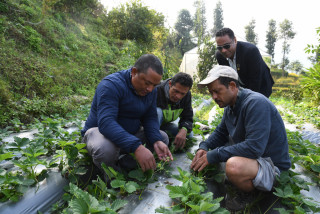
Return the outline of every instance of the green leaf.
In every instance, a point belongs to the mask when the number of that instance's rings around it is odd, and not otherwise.
[[[132,193],[136,191],[139,186],[137,183],[130,181],[132,182],[129,182],[124,185],[125,190],[129,193]]]
[[[318,164],[314,164],[310,166],[313,171],[316,172],[320,173],[320,165]]]
[[[189,152],[186,153],[188,159],[193,160],[193,159],[195,155]]]
[[[86,147],[86,144],[85,143],[81,143],[79,144],[75,144],[75,147],[79,150],[80,150],[85,147]]]
[[[312,201],[308,200],[304,198],[302,198],[302,201],[307,205],[310,207],[317,207],[318,205],[318,204]]]
[[[125,200],[123,200],[117,199],[113,201],[111,207],[112,210],[117,211],[129,202]]]
[[[185,203],[193,210],[197,212],[195,213],[199,213],[200,211],[200,206],[198,205],[192,204],[189,202]]]
[[[205,201],[202,201],[200,204],[200,212],[206,211],[210,211],[212,212],[219,208],[220,206],[219,204],[215,204],[209,203]]]
[[[87,171],[88,170],[84,167],[78,167],[80,168],[76,168],[74,171],[75,174],[80,175],[84,175]]]
[[[15,156],[13,154],[12,152],[7,152],[9,153],[1,154],[0,155],[0,162],[7,159],[10,159]]]
[[[137,170],[133,170],[129,172],[128,176],[131,178],[135,179],[139,181],[144,181],[146,179],[144,174],[142,170],[140,169],[135,169]]]
[[[200,186],[191,180],[190,181],[190,186],[192,191],[200,194]]]
[[[284,194],[288,197],[293,195],[293,192],[290,185],[286,185],[284,189]]]
[[[170,189],[169,196],[172,198],[179,198],[183,197],[188,193],[185,190],[185,188],[181,186],[173,186],[167,185],[166,187],[169,191]]]
[[[111,183],[110,183],[113,188],[115,188],[124,187],[124,186],[126,182],[122,180],[116,180],[118,179],[111,181]]]
[[[74,213],[81,214],[85,214],[89,213],[89,209],[88,206],[85,201],[81,198],[76,198],[78,199],[74,199],[69,202],[69,206],[71,209],[73,214]]]

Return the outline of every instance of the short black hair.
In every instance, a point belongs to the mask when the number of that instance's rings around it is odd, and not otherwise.
[[[217,32],[215,36],[217,37],[221,37],[227,35],[233,40],[235,38],[234,33],[230,28],[223,28],[221,29]]]
[[[226,77],[219,77],[218,79],[221,84],[223,84],[227,89],[228,87],[230,82],[232,81],[236,83],[236,87],[239,88],[239,81],[232,78]]]
[[[150,68],[155,71],[160,75],[163,75],[163,67],[161,62],[159,58],[152,54],[144,54],[135,62],[134,67],[137,68],[138,73],[146,73],[149,68]]]
[[[171,80],[171,85],[176,85],[174,84],[179,83],[183,86],[188,87],[191,89],[191,88],[193,84],[193,80],[191,76],[189,74],[181,72],[177,72],[179,73],[175,74]]]

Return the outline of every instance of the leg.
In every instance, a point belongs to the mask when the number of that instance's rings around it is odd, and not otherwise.
[[[226,174],[230,182],[234,184],[236,187],[245,192],[249,192],[254,190],[253,180],[254,180],[257,175],[259,168],[258,160],[241,157],[230,157],[226,163]]]
[[[110,166],[115,169],[119,168],[116,165],[117,159],[118,161],[119,153],[120,149],[114,145],[111,141],[104,137],[99,131],[97,127],[95,127],[86,131],[85,135],[84,136],[84,143],[86,143],[88,152],[90,156],[92,156],[94,164],[100,169],[102,169],[100,164],[104,163],[108,166]]]

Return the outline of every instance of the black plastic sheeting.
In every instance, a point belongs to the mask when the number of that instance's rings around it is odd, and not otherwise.
[[[39,183],[39,187],[33,187],[27,191],[24,195],[19,201],[15,203],[13,202],[9,202],[0,204],[0,213],[7,214],[31,214],[40,212],[45,213],[50,213],[51,206],[59,200],[60,200],[64,192],[63,187],[67,185],[68,181],[62,177],[60,172],[50,172],[48,177],[43,181]]]

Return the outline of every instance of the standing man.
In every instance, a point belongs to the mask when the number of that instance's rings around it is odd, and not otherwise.
[[[193,81],[190,75],[186,73],[179,72],[171,79],[167,79],[157,86],[157,110],[160,129],[165,131],[171,136],[175,137],[174,144],[176,149],[182,149],[185,145],[186,140],[187,136],[192,137],[193,116],[193,112],[191,100],[191,94],[190,90],[193,84]],[[178,125],[173,122],[179,117],[179,121]]]
[[[272,189],[276,176],[280,175],[281,171],[287,170],[291,167],[291,162],[289,157],[287,137],[283,121],[279,113],[276,108],[270,100],[261,94],[239,87],[238,79],[238,75],[231,67],[216,65],[213,69],[209,71],[208,76],[198,84],[198,88],[207,87],[214,100],[220,108],[224,108],[224,113],[221,122],[210,136],[204,141],[200,143],[199,148],[191,164],[191,168],[196,171],[201,171],[208,165],[222,162],[226,162],[225,171],[228,179],[240,192],[235,198],[229,198],[227,194],[226,203],[227,209],[234,211],[244,209],[248,202],[251,202],[246,200],[249,193],[256,189],[264,191],[269,191]],[[229,141],[229,137],[232,145],[226,145]]]
[[[90,113],[83,129],[81,133],[87,146],[88,153],[92,156],[94,164],[101,169],[101,164],[104,163],[108,166],[117,168],[119,155],[124,154],[134,153],[136,159],[143,171],[156,168],[156,163],[152,152],[155,151],[160,160],[173,159],[168,147],[168,137],[165,132],[159,130],[159,126],[156,109],[156,93],[155,86],[159,84],[163,73],[163,68],[161,62],[156,56],[149,54],[145,54],[138,59],[132,68],[114,73],[107,76],[101,81],[96,90],[91,107]]]
[[[219,65],[226,65],[231,67],[238,73],[240,86],[247,88],[260,93],[268,97],[272,94],[272,88],[274,81],[271,75],[270,70],[262,58],[261,54],[256,46],[250,43],[238,41],[234,35],[234,33],[231,29],[227,28],[223,28],[217,32],[215,38],[217,45],[216,59],[217,59]]]

